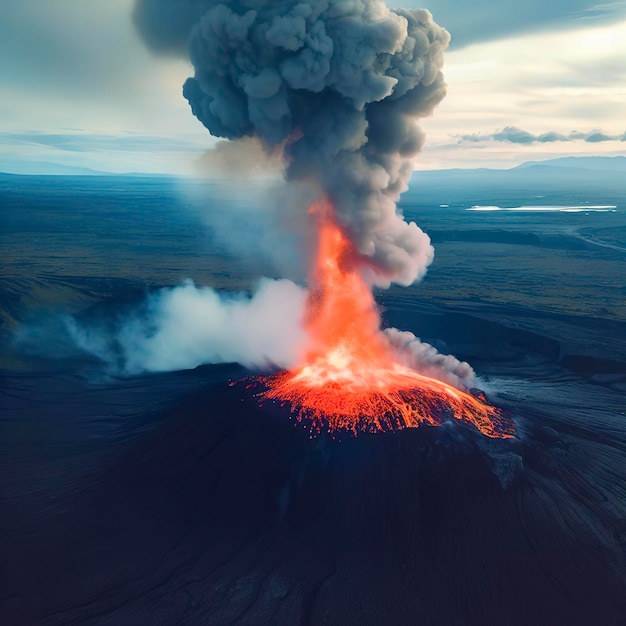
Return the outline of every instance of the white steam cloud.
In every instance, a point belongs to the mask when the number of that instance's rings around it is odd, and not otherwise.
[[[72,339],[80,349],[101,359],[116,373],[133,374],[189,369],[208,363],[239,363],[250,368],[287,367],[295,362],[305,337],[299,323],[307,292],[288,280],[262,279],[252,296],[244,293],[219,294],[215,289],[198,287],[189,280],[177,287],[163,289],[149,297],[146,311],[127,317],[114,332],[94,324],[84,324],[71,317],[66,323]]]

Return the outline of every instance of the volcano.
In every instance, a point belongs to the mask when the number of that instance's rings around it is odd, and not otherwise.
[[[626,608],[624,548],[626,431],[624,417],[626,321],[622,304],[623,253],[601,245],[581,251],[575,228],[599,238],[624,232],[625,213],[515,215],[465,211],[471,204],[452,206],[444,213],[412,199],[430,232],[437,232],[442,270],[432,272],[427,288],[395,288],[378,293],[384,325],[417,331],[471,362],[489,384],[495,403],[516,420],[514,438],[491,437],[437,409],[437,427],[422,422],[419,427],[327,432],[326,419],[317,436],[293,424],[290,402],[260,399],[240,382],[251,372],[233,364],[208,365],[189,370],[121,377],[107,374],[105,363],[69,344],[60,326],[38,327],[30,346],[16,343],[13,329],[37,319],[54,322],[50,309],[76,311],[89,327],[109,326],[145,299],[145,290],[187,278],[226,289],[239,289],[243,272],[233,259],[206,250],[205,234],[180,199],[177,183],[160,179],[19,178],[0,176],[1,209],[9,232],[22,234],[5,240],[10,273],[0,281],[0,563],[0,624],[11,626],[243,625],[264,626],[371,624],[441,626],[622,625]],[[517,278],[530,288],[503,291],[512,279],[510,266],[540,257]],[[603,269],[603,280],[583,275],[573,260],[580,254]],[[577,195],[565,189],[541,202],[577,203]],[[469,223],[473,240],[455,240],[459,222]],[[497,260],[478,268],[474,259],[487,250]],[[585,293],[577,314],[572,313],[572,294]],[[558,246],[539,237],[548,230],[559,235]],[[313,351],[304,350],[300,364],[283,375],[293,376]],[[181,215],[173,245],[171,215]],[[530,201],[510,193],[511,206]],[[107,205],[107,221],[94,197]]]

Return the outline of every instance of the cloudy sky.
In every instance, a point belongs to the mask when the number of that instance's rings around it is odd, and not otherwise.
[[[432,117],[422,123],[428,137],[418,168],[483,167],[510,167],[527,160],[537,160],[566,155],[626,155],[626,0],[600,3],[590,0],[499,0],[405,0],[394,3],[406,7],[425,6],[452,35],[452,44],[446,56],[447,97]],[[0,15],[0,171],[32,172],[70,166],[112,171],[192,173],[194,161],[215,142],[192,115],[181,93],[182,82],[193,72],[186,61],[151,56],[135,34],[130,16],[134,0],[3,0]]]

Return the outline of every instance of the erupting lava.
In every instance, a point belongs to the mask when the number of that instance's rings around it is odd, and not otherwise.
[[[446,419],[453,418],[473,424],[487,437],[513,437],[512,426],[499,410],[449,384],[423,375],[399,363],[387,338],[380,330],[380,316],[371,290],[361,278],[359,258],[353,246],[335,222],[333,208],[328,200],[321,200],[311,208],[319,222],[318,250],[304,323],[311,340],[298,368],[261,379],[268,388],[260,394],[261,398],[289,403],[297,419],[309,422],[314,430],[378,431],[412,427],[422,424],[439,425]]]

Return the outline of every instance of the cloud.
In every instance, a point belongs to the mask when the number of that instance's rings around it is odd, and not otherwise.
[[[186,52],[189,35],[193,26],[207,9],[210,4],[210,0],[135,0],[132,16],[135,27],[152,52],[159,54],[171,54],[180,55]]]
[[[495,132],[492,138],[497,141],[509,141],[513,143],[527,144],[532,143],[535,139],[533,135],[523,130],[513,127],[508,127],[501,131]]]
[[[608,141],[612,141],[621,140],[621,136],[611,136],[599,131],[595,131],[583,137],[584,141],[591,143],[596,143]]]
[[[561,141],[559,136],[568,137],[573,129],[589,134],[598,129],[604,134],[621,138],[624,128],[623,112],[626,108],[626,63],[626,20],[609,24],[579,23],[576,28],[538,32],[473,45],[447,53],[444,71],[449,88],[447,96],[433,118],[424,121],[423,126],[428,139],[418,167],[425,168],[476,167],[512,167],[529,158],[537,160],[571,155],[617,155],[626,153],[626,145],[619,141]],[[486,141],[482,135],[491,135],[508,127],[513,127],[544,138],[530,143],[514,143],[510,141]],[[471,132],[478,137],[468,137]],[[465,141],[457,142],[464,135]]]
[[[479,133],[460,135],[459,143],[465,142],[476,143],[488,142],[492,141],[499,142],[506,142],[523,145],[527,145],[535,143],[547,143],[581,141],[589,143],[599,143],[613,141],[626,141],[626,133],[617,135],[612,135],[596,130],[586,133],[577,131],[573,131],[566,135],[553,131],[546,132],[536,135],[521,129],[513,126],[510,126],[492,133]]]
[[[517,0],[502,0],[498,3],[491,0],[474,0],[470,3],[465,0],[400,0],[390,3],[396,6],[427,8],[432,12],[438,22],[452,33],[452,49],[460,48],[473,44],[531,32],[571,28],[582,23],[602,23],[614,20],[617,16],[626,14],[626,4],[623,0],[599,4],[596,0],[526,0],[522,3]]]
[[[473,44],[525,33],[551,29],[566,29],[582,22],[601,23],[612,20],[618,15],[626,13],[626,4],[625,0],[603,3],[599,3],[595,0],[528,0],[521,2],[514,0],[501,0],[495,4],[492,0],[474,0],[469,7],[466,0],[387,0],[388,7],[423,8],[430,10],[438,22],[453,34],[452,48],[460,48]],[[162,54],[177,54],[185,51],[192,26],[211,5],[213,0],[136,0],[133,18],[136,28],[153,51]],[[277,25],[271,36],[292,37],[298,38],[285,21],[281,26]]]
[[[453,34],[452,48],[460,48],[473,44],[530,32],[553,29],[566,29],[581,23],[602,23],[614,20],[617,16],[626,14],[626,2],[622,0],[600,3],[595,0],[528,0],[521,2],[514,0],[502,0],[496,3],[491,0],[474,0],[469,7],[466,0],[388,0],[387,5],[391,7],[426,8],[432,12],[436,20]],[[212,0],[137,0],[133,16],[136,27],[145,39],[152,50],[162,54],[179,53],[185,50],[190,29],[210,4]],[[165,21],[159,18],[165,13],[168,17]]]
[[[525,145],[522,157],[518,143],[466,141],[449,151],[441,146],[450,144],[450,135],[467,133],[469,128],[485,134],[501,127],[535,128],[539,119],[553,132],[567,136],[572,128],[585,128],[591,123],[609,136],[621,131],[623,124],[626,45],[625,28],[626,1],[601,3],[590,0],[517,1],[465,0],[388,0],[388,6],[426,7],[452,33],[452,49],[447,54],[444,72],[450,91],[435,117],[424,122],[428,141],[420,163],[435,167],[464,166],[477,160],[497,166],[524,158],[533,150],[538,158],[549,150],[609,150],[621,145],[606,141],[538,141]],[[214,143],[191,115],[179,87],[192,70],[184,60],[152,56],[141,43],[132,22],[133,0],[88,1],[82,0],[2,0],[0,12],[0,116],[4,130],[17,132],[37,130],[56,135],[80,129],[91,135],[122,135],[131,131],[144,135],[190,136],[199,145],[198,156]],[[0,155],[14,169],[42,160],[63,164],[84,156],[89,166],[100,170],[193,173],[192,167],[177,159],[162,157],[137,144],[137,151],[121,150],[122,142],[109,149],[74,151],[32,143],[19,144]],[[188,29],[183,18],[177,28],[168,28],[170,53],[187,44],[179,35]],[[186,19],[178,9],[186,0],[161,0],[176,8],[176,15]],[[204,0],[188,0],[190,8],[199,7]],[[167,48],[166,42],[157,39],[151,47]],[[166,154],[176,149],[170,142]]]
[[[167,136],[154,136],[128,131],[117,134],[80,132],[0,131],[0,171],[27,174],[50,174],[86,170],[95,170],[100,172],[121,173],[137,172],[160,174],[191,175],[199,173],[194,165],[210,143],[203,134],[198,137],[184,133]]]
[[[103,97],[119,96],[121,91],[136,91],[140,86],[127,79],[145,64],[146,58],[133,36],[127,0],[109,0],[105,2],[83,2],[79,0],[57,0],[50,2],[39,0],[3,0],[0,15],[0,57],[5,60],[0,71],[1,81],[57,93],[70,93],[81,100],[97,94]]]
[[[112,134],[119,130],[131,130],[143,133],[202,133],[201,127],[188,114],[188,106],[180,93],[180,83],[189,74],[188,63],[173,59],[156,59],[145,49],[134,30],[131,19],[132,0],[109,0],[105,2],[86,2],[82,0],[2,0],[0,12],[0,113],[3,130],[24,131],[39,130],[54,133],[77,129]]]
[[[117,151],[146,152],[162,151],[173,152],[197,152],[202,146],[198,143],[177,138],[148,136],[136,134],[114,135],[79,133],[49,133],[32,131],[34,132],[0,132],[0,142],[3,146],[16,145],[30,145],[34,144],[71,152],[86,152],[106,150]]]

